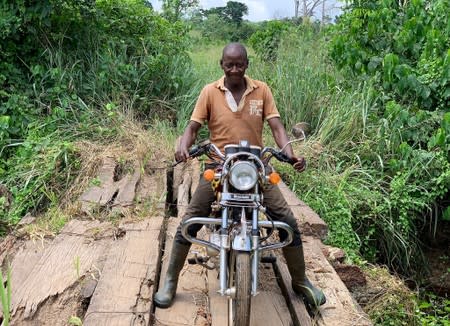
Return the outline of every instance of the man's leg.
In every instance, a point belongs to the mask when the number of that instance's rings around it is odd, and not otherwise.
[[[264,204],[267,209],[267,213],[272,219],[284,222],[291,226],[294,230],[294,239],[290,245],[282,248],[283,253],[287,263],[288,268],[292,278],[292,286],[295,292],[304,294],[309,304],[315,307],[324,304],[326,300],[324,293],[319,289],[313,286],[306,276],[305,271],[305,265],[303,249],[300,233],[297,224],[297,222],[291,210],[284,199],[278,187],[270,185],[267,188],[264,193]],[[281,240],[284,240],[287,236],[286,232],[281,229],[279,235]]]
[[[154,301],[156,306],[162,308],[166,308],[170,307],[173,301],[176,291],[179,275],[183,267],[191,245],[191,243],[184,238],[181,233],[181,225],[179,225],[174,240],[167,271],[163,287],[155,294]],[[205,181],[201,176],[199,184],[191,200],[185,215],[183,221],[191,217],[202,216],[206,217],[209,216],[211,209],[211,204],[215,198],[210,182]],[[201,229],[202,225],[192,225],[188,230],[189,235],[196,236],[197,232]]]

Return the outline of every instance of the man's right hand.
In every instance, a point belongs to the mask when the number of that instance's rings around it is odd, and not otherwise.
[[[295,157],[296,161],[297,162],[292,163],[293,168],[298,172],[303,172],[306,168],[306,161],[304,157]]]
[[[177,147],[175,154],[175,160],[178,162],[183,162],[187,160],[189,156],[189,150],[185,143],[184,145],[182,139]]]
[[[175,154],[175,158],[177,162],[182,162],[186,161],[189,157],[189,147],[194,143],[197,136],[197,133],[201,126],[200,122],[190,121],[182,137],[178,138],[177,143],[177,148]]]

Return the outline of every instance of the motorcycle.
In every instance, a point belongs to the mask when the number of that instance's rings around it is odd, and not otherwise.
[[[258,294],[258,268],[263,252],[281,248],[290,244],[293,238],[293,229],[286,223],[272,220],[263,205],[263,190],[268,183],[275,184],[279,182],[281,178],[268,163],[274,157],[279,161],[291,164],[295,162],[281,151],[270,147],[261,148],[257,146],[253,146],[244,140],[236,144],[225,146],[223,154],[214,144],[208,142],[193,147],[189,153],[190,159],[206,154],[213,162],[214,168],[204,170],[203,177],[212,184],[216,198],[212,205],[212,216],[206,217],[193,217],[183,222],[181,226],[182,235],[190,242],[206,247],[206,255],[189,258],[189,263],[202,265],[209,269],[218,269],[220,287],[218,291],[222,296],[228,297],[228,326],[248,326],[250,322],[251,297]],[[195,224],[205,225],[207,232],[207,240],[189,235],[188,228]],[[271,237],[278,228],[286,231],[288,237],[283,241]],[[216,259],[215,265],[210,263]]]

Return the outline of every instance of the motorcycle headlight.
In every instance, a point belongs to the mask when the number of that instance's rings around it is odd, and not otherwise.
[[[238,190],[243,191],[248,190],[255,186],[258,178],[257,175],[257,171],[255,166],[249,162],[243,161],[234,164],[230,169],[230,184]]]

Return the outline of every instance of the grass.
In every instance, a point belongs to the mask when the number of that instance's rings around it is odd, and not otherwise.
[[[6,281],[4,278],[2,269],[1,271],[0,269],[0,295],[2,311],[3,315],[2,326],[8,326],[9,324],[10,317],[11,297],[11,272],[10,268],[8,268],[6,277]]]

